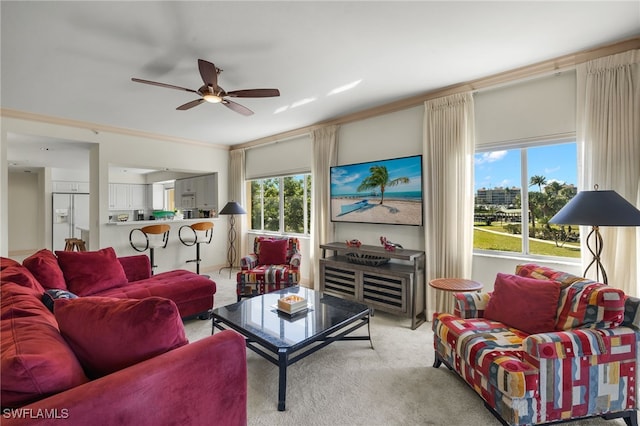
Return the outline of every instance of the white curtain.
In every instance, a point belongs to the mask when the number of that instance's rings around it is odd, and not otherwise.
[[[247,206],[245,174],[245,149],[237,149],[230,152],[229,183],[229,201],[236,201],[249,213]],[[248,215],[236,216],[235,228],[238,236],[236,249],[238,255],[236,261],[238,262],[241,257],[249,253],[247,250],[247,243]]]
[[[577,67],[577,137],[582,167],[579,171],[580,190],[593,190],[595,183],[603,190],[613,190],[640,209],[640,49],[622,53],[586,62]],[[639,296],[640,272],[640,228],[626,227],[600,227],[604,242],[601,259],[607,273],[609,284],[620,289],[633,296]],[[582,240],[583,266],[591,262],[591,256]],[[589,230],[583,227],[581,235],[586,236]]]
[[[319,262],[321,252],[319,248],[320,244],[334,241],[334,226],[330,219],[330,167],[336,165],[337,159],[337,142],[336,138],[337,126],[328,126],[313,131],[312,138],[313,161],[311,166],[312,182],[312,198],[311,237],[309,258],[311,262],[309,272],[309,286],[314,289],[315,283],[319,281],[318,271],[315,267]]]
[[[425,181],[425,215],[426,281],[440,277],[453,278],[471,278],[473,246],[473,219],[474,197],[473,162],[474,154],[474,107],[472,93],[464,93],[436,99],[425,102],[423,138]],[[434,312],[452,312],[453,306],[452,294],[434,290],[428,286],[427,301],[429,319]]]

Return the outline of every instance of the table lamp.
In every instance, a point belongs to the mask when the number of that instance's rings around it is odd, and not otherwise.
[[[229,268],[229,278],[231,278],[231,274],[237,255],[235,245],[236,236],[235,223],[235,215],[247,214],[243,207],[234,201],[229,201],[219,213],[221,215],[230,215],[230,224],[228,236],[228,243],[229,243],[227,255],[228,266],[226,266],[220,269],[219,274],[224,269]]]
[[[613,190],[598,191],[598,185],[594,185],[594,191],[581,191],[564,206],[549,222],[553,224],[580,225],[585,225],[593,227],[587,237],[586,244],[593,257],[591,261],[584,271],[584,277],[593,264],[596,268],[596,278],[599,282],[601,272],[604,284],[608,283],[607,275],[600,258],[603,246],[603,239],[599,231],[599,226],[640,226],[640,211],[625,199]],[[594,240],[594,248],[590,245],[590,240]]]

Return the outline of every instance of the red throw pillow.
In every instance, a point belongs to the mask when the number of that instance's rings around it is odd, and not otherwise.
[[[2,271],[7,268],[11,266],[20,266],[20,263],[12,259],[3,257],[0,257],[0,271]]]
[[[78,296],[86,296],[95,294],[105,290],[123,285],[128,283],[127,277],[121,264],[118,260],[113,248],[109,247],[96,251],[79,252],[71,251],[57,251],[55,252],[58,257],[58,262],[63,273],[67,284],[67,289]]]
[[[1,274],[1,279],[2,283],[14,283],[27,288],[31,289],[40,294],[44,293],[45,290],[29,270],[19,264],[16,266],[10,266],[4,269]]]
[[[60,334],[54,316],[47,309],[33,290],[13,283],[5,283],[0,287],[1,309],[0,333],[2,337],[0,347],[0,383],[1,387],[0,398],[3,407],[18,407],[88,382],[86,375],[72,350]]]
[[[276,240],[266,239],[259,242],[260,244],[258,258],[260,265],[269,265],[286,264],[287,262],[286,258],[287,254],[288,239],[278,239]]]
[[[494,286],[494,291],[489,301],[484,314],[485,318],[501,322],[508,326],[518,329],[529,334],[534,334],[554,331],[561,285],[557,281],[535,279],[506,274],[498,273]]]
[[[64,276],[57,259],[53,252],[47,249],[43,249],[23,260],[23,266],[27,268],[36,278],[45,289],[56,289],[67,290],[67,288]]]
[[[74,299],[57,299],[54,303],[54,312],[62,335],[73,350],[88,376],[93,379],[109,374],[189,343],[185,334],[184,326],[175,303],[171,300],[159,297],[150,297],[139,300],[131,299],[119,299],[104,297],[85,297]]]

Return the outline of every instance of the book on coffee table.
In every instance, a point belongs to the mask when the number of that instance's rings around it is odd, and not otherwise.
[[[286,313],[291,314],[301,311],[308,308],[308,303],[303,297],[295,295],[289,295],[279,299],[277,305],[277,309],[281,311]]]

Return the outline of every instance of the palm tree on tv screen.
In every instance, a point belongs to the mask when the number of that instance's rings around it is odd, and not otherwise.
[[[400,184],[405,184],[409,183],[409,177],[400,177],[389,181],[389,174],[387,168],[384,166],[376,166],[369,167],[370,175],[363,179],[357,189],[358,192],[374,189],[380,187],[381,199],[379,204],[383,204],[384,200],[384,192],[387,187],[396,186]]]

